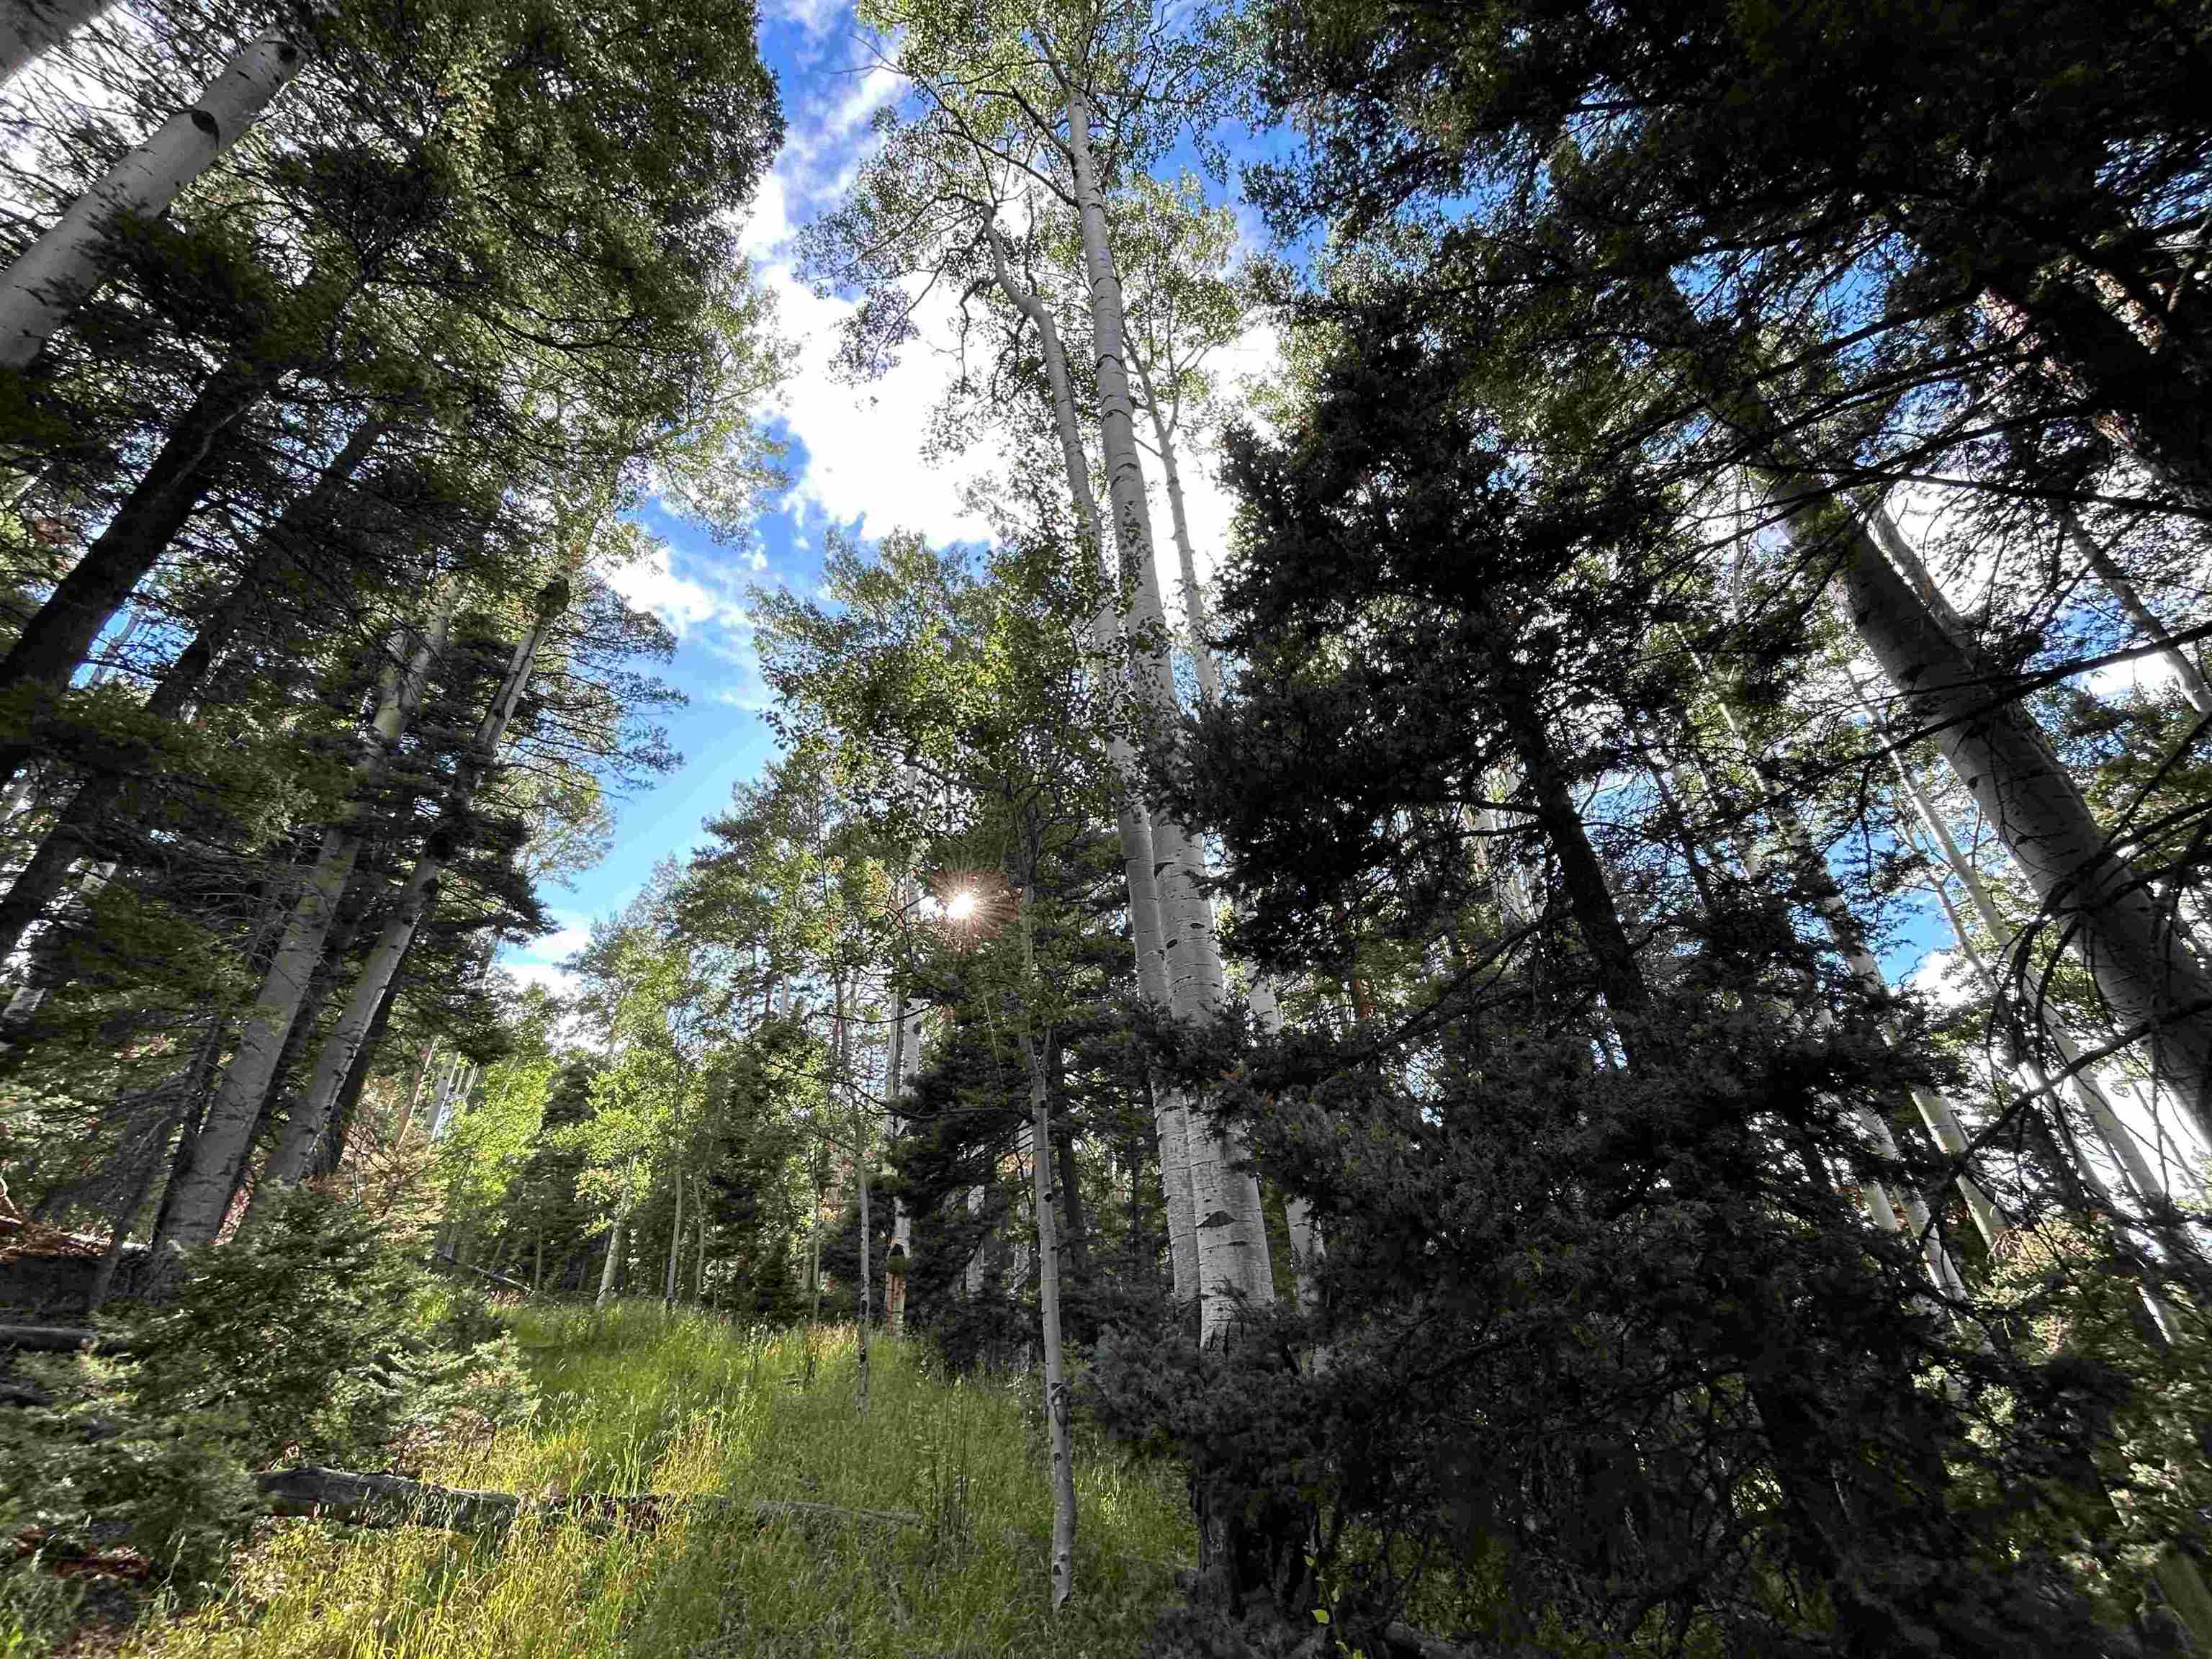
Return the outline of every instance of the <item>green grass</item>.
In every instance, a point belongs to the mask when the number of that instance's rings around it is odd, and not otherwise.
[[[216,1605],[152,1626],[127,1650],[136,1656],[1092,1656],[1132,1655],[1194,1549],[1187,1507],[1173,1472],[1134,1465],[1109,1447],[1078,1443],[1080,1526],[1076,1603],[1056,1617],[1046,1608],[1050,1505],[1036,1377],[950,1382],[933,1374],[918,1347],[876,1340],[870,1413],[857,1414],[853,1330],[826,1328],[817,1339],[810,1385],[804,1332],[755,1334],[634,1304],[605,1315],[522,1313],[515,1322],[547,1400],[540,1423],[483,1445],[441,1447],[419,1472],[433,1482],[536,1494],[560,1490],[708,1493],[921,1512],[926,1524],[894,1529],[814,1521],[758,1527],[744,1510],[689,1511],[658,1528],[597,1534],[567,1522],[528,1524],[503,1537],[473,1540],[412,1528],[375,1532],[316,1522],[272,1522],[239,1560],[236,1582]]]

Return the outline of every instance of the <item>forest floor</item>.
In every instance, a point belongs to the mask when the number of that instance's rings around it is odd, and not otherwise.
[[[987,1655],[1115,1659],[1133,1654],[1194,1549],[1186,1498],[1172,1470],[1135,1464],[1115,1448],[1079,1442],[1079,1540],[1076,1601],[1057,1618],[1048,1610],[1050,1501],[1036,1376],[946,1382],[916,1346],[874,1340],[870,1410],[858,1413],[854,1330],[824,1327],[811,1346],[804,1331],[754,1332],[635,1304],[604,1315],[520,1310],[512,1317],[545,1401],[537,1424],[472,1448],[447,1447],[407,1472],[434,1483],[538,1496],[591,1492],[708,1494],[919,1513],[921,1524],[894,1527],[813,1519],[759,1524],[744,1504],[673,1510],[656,1526],[594,1531],[572,1522],[529,1522],[499,1537],[468,1537],[412,1527],[376,1531],[312,1520],[264,1522],[221,1599],[196,1611],[154,1620],[123,1649],[133,1659],[240,1656],[524,1659],[523,1656],[866,1656],[870,1659],[986,1659]]]

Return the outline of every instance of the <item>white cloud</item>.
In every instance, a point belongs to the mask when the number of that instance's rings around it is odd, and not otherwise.
[[[580,989],[580,981],[572,971],[544,963],[508,962],[501,963],[501,969],[520,988],[540,986],[554,995],[564,998],[574,997]]]
[[[675,574],[669,549],[664,544],[654,547],[647,556],[609,573],[609,584],[635,609],[654,612],[679,637],[693,627],[716,616],[720,602],[701,584]]]
[[[765,563],[757,550],[749,557],[733,555],[729,569],[712,565],[702,572],[706,580],[676,571],[667,544],[656,544],[646,556],[608,573],[609,584],[634,607],[656,614],[680,638],[689,638],[705,626],[711,630],[750,631],[754,620],[742,601],[742,590],[736,567],[741,559],[757,571]]]
[[[905,84],[904,76],[880,63],[872,67],[858,79],[833,112],[828,125],[828,137],[842,138],[866,124],[877,110],[894,101],[901,94]]]
[[[1936,1009],[1959,1007],[1973,1000],[1978,994],[1976,975],[1966,969],[1963,958],[1949,950],[1934,950],[1923,956],[1905,981],[1905,988],[1925,998]]]
[[[787,240],[794,228],[790,218],[789,189],[781,163],[760,180],[740,237],[740,250],[750,258],[763,258]]]
[[[590,943],[589,927],[580,921],[563,918],[556,915],[555,919],[564,923],[557,930],[530,942],[520,948],[520,953],[526,960],[554,964],[576,952]]]
[[[784,266],[771,265],[763,275],[777,297],[780,326],[801,349],[798,369],[780,394],[777,410],[807,451],[806,465],[792,489],[792,505],[805,517],[813,508],[832,523],[865,520],[869,535],[908,527],[939,542],[981,537],[988,528],[961,503],[961,457],[942,464],[923,459],[921,437],[947,380],[941,349],[952,337],[952,301],[934,294],[924,301],[916,319],[922,337],[907,345],[896,366],[878,380],[855,386],[836,380],[831,368],[841,325],[857,307],[850,301],[812,295]]]
[[[2134,690],[2154,696],[2170,688],[2179,677],[2172,661],[2162,653],[2107,665],[2088,673],[2082,681],[2087,690],[2100,699],[2117,699]]]
[[[768,568],[769,562],[768,556],[764,550],[757,548],[748,556],[747,562],[750,569],[756,573],[763,572]]]
[[[769,17],[795,23],[810,34],[821,34],[848,9],[842,0],[770,0],[765,9]]]

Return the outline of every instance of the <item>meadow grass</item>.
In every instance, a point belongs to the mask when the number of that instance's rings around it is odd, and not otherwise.
[[[869,1413],[856,1411],[856,1349],[852,1328],[825,1328],[810,1342],[805,1331],[753,1332],[635,1304],[594,1315],[522,1310],[513,1320],[546,1400],[539,1422],[474,1446],[444,1445],[423,1460],[422,1480],[541,1496],[549,1490],[714,1494],[920,1512],[923,1525],[893,1528],[815,1518],[758,1526],[744,1505],[680,1511],[658,1527],[593,1533],[571,1522],[528,1522],[501,1537],[471,1539],[414,1528],[374,1531],[307,1520],[270,1522],[239,1559],[235,1581],[216,1604],[149,1626],[126,1650],[142,1659],[208,1656],[392,1656],[394,1659],[523,1659],[523,1656],[880,1656],[882,1659],[1029,1655],[1106,1659],[1133,1654],[1194,1549],[1187,1505],[1173,1471],[1136,1465],[1111,1447],[1079,1442],[1079,1540],[1077,1601],[1056,1616],[1047,1608],[1050,1504],[1036,1376],[948,1382],[917,1346],[875,1339]]]

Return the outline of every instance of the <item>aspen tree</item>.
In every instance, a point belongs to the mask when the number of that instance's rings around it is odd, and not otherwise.
[[[1136,579],[1130,629],[1139,637],[1158,634],[1164,617],[1142,463],[1135,442],[1120,289],[1091,142],[1090,99],[1079,85],[1070,83],[1066,106],[1072,187],[1079,222],[1091,321],[1099,427],[1116,540]],[[1273,1301],[1273,1282],[1257,1180],[1237,1164],[1242,1149],[1201,1116],[1192,1140],[1192,1183],[1200,1262],[1202,1344],[1222,1340],[1240,1298],[1264,1306]],[[1172,1005],[1180,1017],[1204,1021],[1218,1015],[1225,988],[1204,879],[1203,854],[1195,841],[1168,816],[1159,814],[1152,823],[1156,861],[1162,872],[1162,917]],[[1139,699],[1161,718],[1174,708],[1173,673],[1164,650],[1156,647],[1139,653],[1151,680]]]
[[[108,9],[114,0],[0,0],[0,83],[4,83],[32,62],[77,32]]]
[[[1124,737],[1110,732],[1108,757],[1123,783],[1117,797],[1117,817],[1140,993],[1156,1008],[1171,1009],[1151,820],[1134,793],[1134,756]],[[1009,301],[1037,329],[1067,484],[1080,527],[1097,558],[1106,548],[1078,422],[1066,354],[1050,311],[1034,289],[1015,279],[1009,266],[1004,239],[994,224],[986,232],[996,282]],[[1161,1177],[1167,1215],[1173,1291],[1178,1304],[1190,1304],[1200,1297],[1198,1214],[1191,1183],[1191,1118],[1180,1091],[1155,1086],[1155,1121],[1161,1148]],[[1116,622],[1103,607],[1092,618],[1091,639],[1106,661],[1120,657]]]
[[[297,1182],[367,1036],[374,1017],[433,901],[437,883],[452,854],[459,822],[495,763],[509,723],[526,690],[543,644],[569,601],[567,580],[557,579],[538,594],[531,623],[515,645],[507,669],[474,734],[469,751],[443,804],[441,823],[394,899],[392,915],[361,970],[342,1012],[322,1047],[305,1096],[296,1107],[264,1174],[261,1192]]]
[[[237,1047],[208,1107],[188,1167],[181,1168],[171,1188],[169,1227],[161,1245],[198,1245],[214,1238],[245,1163],[258,1116],[307,994],[340,898],[359,860],[364,831],[358,814],[325,831],[303,890],[294,906]],[[433,663],[442,652],[459,588],[448,581],[427,629],[410,652],[404,629],[384,673],[369,752],[357,768],[358,793],[366,794],[381,778],[420,699]],[[303,1166],[307,1146],[297,1152]]]
[[[2014,699],[1990,693],[1990,675],[1935,613],[1921,602],[1863,528],[1852,526],[1843,590],[1852,622],[1914,723],[1935,729],[1938,746],[2000,835],[2045,906],[2067,930],[2107,1005],[2153,1059],[2155,1072],[2205,1139],[2212,1142],[2212,979],[2170,918],[2162,918],[2140,874],[2097,823],[2078,786],[2055,757],[2031,716]],[[1794,487],[1785,495],[1793,522],[1813,507]]]
[[[98,181],[3,272],[0,272],[0,367],[23,368],[105,278],[110,228],[118,219],[154,220],[237,141],[306,64],[307,51],[289,32],[271,32],[246,45],[193,105],[173,116]]]

